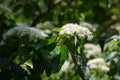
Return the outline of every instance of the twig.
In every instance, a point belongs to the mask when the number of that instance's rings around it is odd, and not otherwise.
[[[31,25],[31,27],[35,27],[36,25],[39,21],[41,19],[47,14],[49,13],[47,12],[49,12],[53,9],[59,4],[63,1],[61,0],[56,0],[53,4],[49,4],[47,8],[46,10],[45,8],[45,11],[37,16],[33,21]]]

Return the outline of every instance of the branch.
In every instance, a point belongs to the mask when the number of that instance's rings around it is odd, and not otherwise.
[[[31,25],[31,27],[35,27],[36,25],[39,21],[41,19],[53,9],[59,4],[63,1],[61,0],[56,0],[53,4],[49,4],[47,8],[46,10],[45,8],[45,11],[37,16],[33,21]]]

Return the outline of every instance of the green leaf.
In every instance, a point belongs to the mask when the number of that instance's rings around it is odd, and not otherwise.
[[[12,63],[11,66],[11,70],[13,74],[15,79],[20,80],[25,80],[25,75],[26,77],[27,73],[25,70],[15,63]]]
[[[33,75],[27,75],[27,80],[35,80],[33,79],[38,80],[42,80],[40,75],[39,74],[35,74]]]
[[[15,12],[19,11],[21,9],[22,5],[19,1],[18,3],[13,6],[13,10],[11,11]]]
[[[52,64],[52,72],[54,73],[58,71],[59,71],[60,58],[60,55],[57,55],[54,59],[53,58],[51,62]]]
[[[60,53],[61,51],[60,56],[60,60],[59,67],[60,69],[66,59],[68,51],[67,52],[67,48],[66,45],[61,45],[60,48]]]
[[[41,50],[41,52],[39,53],[37,53],[39,59],[39,63],[41,64],[36,64],[40,67],[37,67],[41,70],[40,71],[46,70],[45,71],[47,75],[47,76],[51,76],[50,75],[52,72],[52,66],[51,61],[49,57],[49,53],[48,55],[49,52],[46,50]],[[35,64],[34,66],[36,66]]]
[[[111,50],[112,52],[113,48],[114,50],[117,45],[119,41],[118,40],[116,41],[112,41],[109,46],[108,45],[110,52]]]
[[[42,40],[38,43],[36,44],[38,45],[35,45],[36,50],[38,50],[42,48],[46,45],[46,40]]]
[[[7,39],[3,45],[1,43],[0,48],[0,54],[8,54],[12,52],[16,51],[18,44],[19,43],[15,40],[11,40],[12,38],[11,39]]]
[[[62,28],[55,28],[51,31],[59,33],[61,29]]]
[[[5,65],[9,64],[12,60],[14,60],[17,55],[16,48],[17,50],[17,41],[15,45],[14,42],[15,41],[11,41],[11,44],[10,42],[6,44],[0,45],[0,67],[8,67]]]
[[[56,37],[54,37],[47,40],[47,45],[48,45],[52,44],[56,42]]]
[[[30,70],[32,75],[36,74],[34,73],[38,74],[42,74],[44,70],[44,66],[43,62],[44,60],[40,55],[39,59],[36,55],[35,58],[32,58],[33,68],[33,70]]]
[[[4,68],[9,66],[6,65],[9,65],[12,61],[13,60],[14,60],[17,55],[16,51],[15,53],[11,54],[10,53],[6,55],[7,54],[1,55],[0,56],[0,68]]]
[[[84,21],[85,19],[85,14],[84,13],[80,13],[79,19],[80,21]]]
[[[41,61],[43,62],[43,66],[45,71],[48,77],[49,76],[50,76],[52,72],[52,66],[51,62],[49,58],[43,54],[41,56]]]
[[[33,50],[31,49],[32,47],[27,48],[26,46],[21,46],[18,48],[18,52],[19,54],[20,60],[22,64],[32,57],[34,53],[34,51],[29,51],[30,49]]]
[[[50,58],[52,59],[56,57],[58,55],[60,55],[60,46],[56,46],[53,50],[53,51],[50,52]]]
[[[53,58],[52,58],[53,72],[55,72],[59,71],[61,67],[66,59],[67,53],[67,47],[65,45],[61,45],[59,46],[55,46],[57,47],[53,50],[57,50],[55,52],[57,53],[53,53],[55,54]],[[59,51],[60,49],[60,53]],[[57,52],[57,51],[58,51],[59,52]],[[58,55],[58,53],[59,53],[59,54]],[[56,56],[56,54],[57,54],[57,55]]]
[[[113,51],[108,53],[110,54],[107,56],[106,55],[106,60],[113,60],[116,56],[117,58],[118,52],[117,51]]]

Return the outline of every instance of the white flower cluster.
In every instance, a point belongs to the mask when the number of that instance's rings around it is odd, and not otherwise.
[[[21,26],[17,26],[9,30],[4,34],[3,35],[3,40],[4,40],[11,36],[15,36],[14,35],[18,37],[18,38],[28,36],[28,40],[35,41],[37,40],[35,39],[44,39],[48,36],[41,30],[36,28],[26,27]]]
[[[104,72],[108,72],[109,70],[109,66],[108,68],[107,64],[103,58],[94,58],[96,59],[89,60],[87,64],[90,68],[90,69],[94,69],[103,71]]]
[[[86,50],[84,50],[86,54],[87,59],[88,58],[98,56],[102,55],[101,54],[101,49],[99,44],[96,45],[91,43],[87,43],[84,45],[84,49]]]
[[[66,24],[62,27],[60,32],[59,35],[65,35],[63,34],[72,35],[70,36],[78,35],[79,38],[82,38],[87,37],[88,40],[91,40],[93,38],[92,34],[89,30],[88,28],[80,26],[81,25],[71,23],[67,23],[69,24]]]

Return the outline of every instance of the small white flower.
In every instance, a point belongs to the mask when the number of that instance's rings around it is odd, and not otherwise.
[[[89,60],[87,64],[90,65],[94,64],[98,64],[98,66],[101,62],[101,64],[105,64],[105,62],[103,58],[94,58],[96,59]]]
[[[79,23],[80,25],[89,29],[92,31],[95,31],[96,29],[96,27],[91,24],[87,22],[85,22],[83,21]]]
[[[29,32],[27,27],[19,26],[15,26],[17,27],[12,28],[5,33],[3,35],[3,39],[6,39],[11,36],[15,35],[19,37],[23,36],[24,35],[29,33],[27,32]]]
[[[32,37],[37,38],[45,39],[47,36],[44,32],[44,31],[41,30],[36,28],[29,28],[30,30],[31,36],[30,34],[31,39]]]
[[[107,72],[110,70],[109,67],[105,66],[101,66],[101,70]]]
[[[82,38],[87,37],[88,41],[89,40],[93,38],[92,34],[89,30],[88,28],[84,27],[81,26],[77,24],[76,24],[71,23],[67,24],[62,27],[60,32],[59,35],[65,35],[63,34],[72,35],[70,36],[78,35],[79,38]]]
[[[101,50],[100,45],[97,44],[97,45],[90,43],[86,43],[84,46],[85,50],[84,50],[86,54],[86,57],[89,58],[92,56],[95,57],[96,56],[100,56],[101,54]]]
[[[61,68],[62,73],[63,72],[66,72],[68,69],[70,65],[70,62],[67,60],[66,60]]]
[[[49,21],[45,21],[43,25],[44,26],[48,29],[50,29],[54,28],[54,27],[53,23]]]
[[[90,68],[90,69],[94,69],[103,71],[104,72],[108,72],[109,70],[109,66],[108,68],[107,64],[103,58],[98,58],[90,60],[89,60],[87,64]]]

